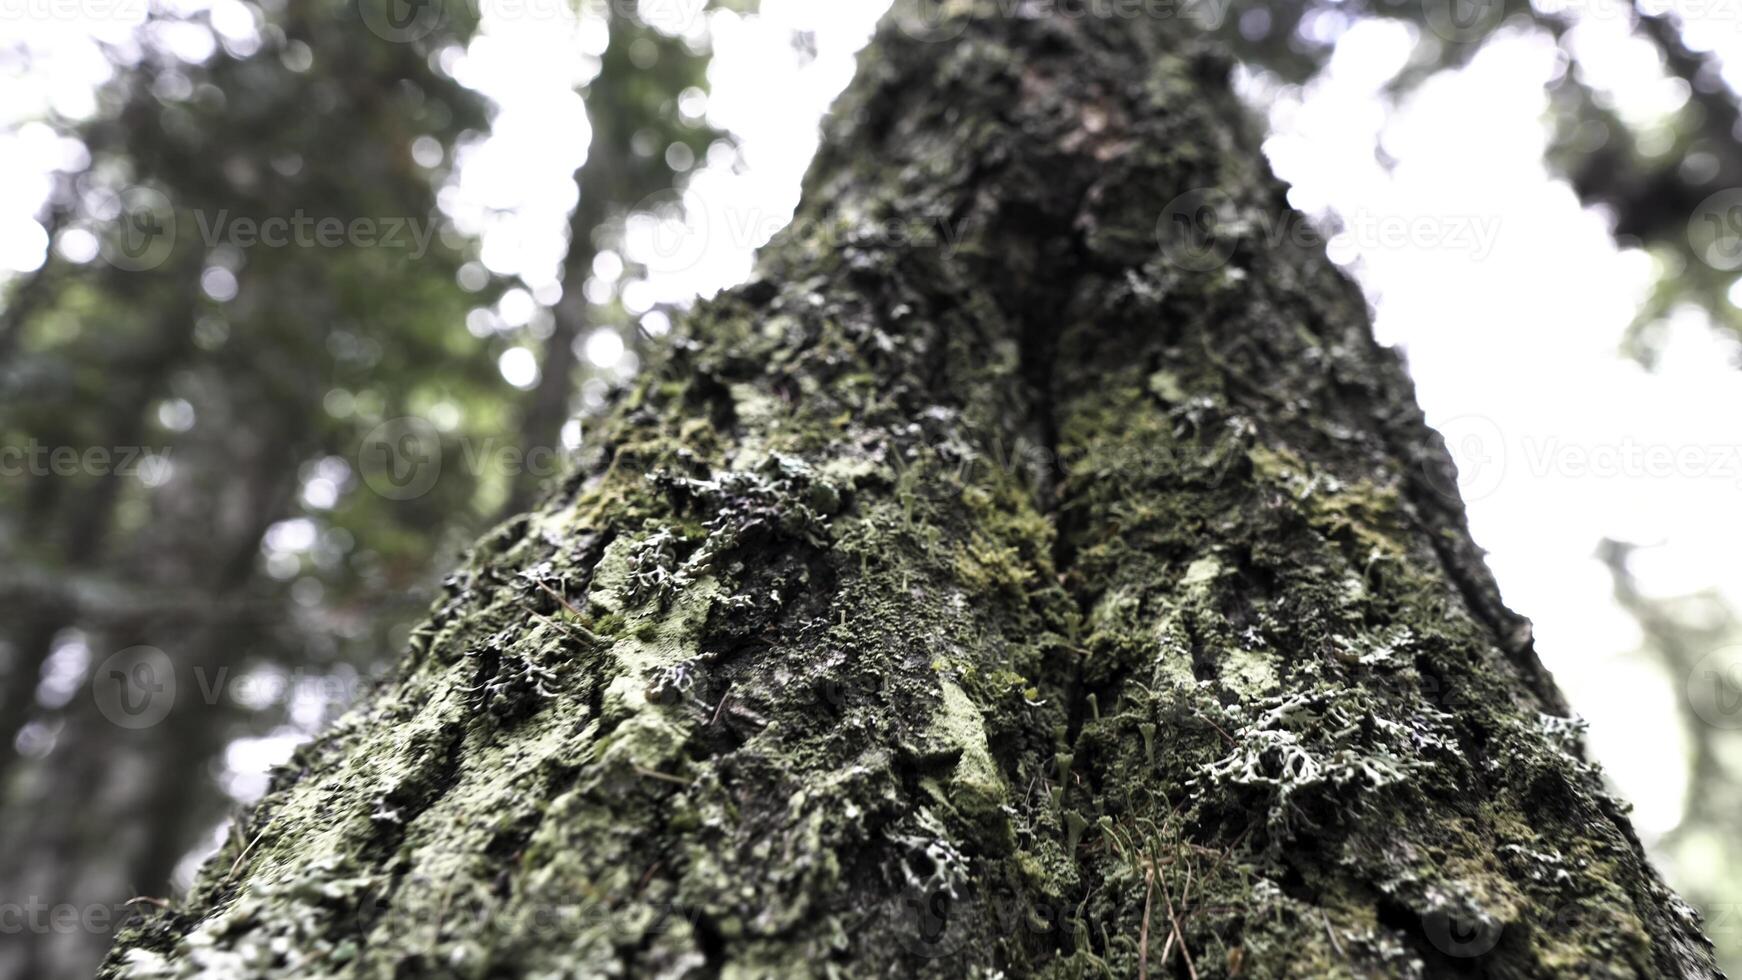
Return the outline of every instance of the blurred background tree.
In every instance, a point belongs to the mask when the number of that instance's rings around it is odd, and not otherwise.
[[[1681,684],[1710,686],[1683,697],[1683,734],[1688,747],[1689,773],[1681,823],[1655,843],[1656,858],[1667,874],[1674,876],[1685,897],[1701,909],[1718,910],[1714,918],[1724,925],[1734,914],[1734,870],[1742,867],[1742,706],[1732,700],[1742,688],[1738,677],[1710,675],[1734,670],[1734,660],[1723,655],[1742,644],[1742,621],[1727,601],[1711,589],[1684,596],[1654,597],[1641,589],[1629,562],[1640,549],[1633,544],[1607,540],[1599,546],[1599,556],[1610,569],[1617,601],[1639,622],[1644,638],[1635,655]],[[1734,973],[1742,964],[1731,928],[1714,928],[1714,938],[1727,971]]]
[[[1408,63],[1390,80],[1393,97],[1405,97],[1433,74],[1466,66],[1486,42],[1501,34],[1541,31],[1556,40],[1564,68],[1549,91],[1553,108],[1549,162],[1566,178],[1584,202],[1603,211],[1617,240],[1647,250],[1656,261],[1657,287],[1635,321],[1628,352],[1648,364],[1662,343],[1665,320],[1678,305],[1693,305],[1728,330],[1742,334],[1742,310],[1728,298],[1742,264],[1742,193],[1725,193],[1742,185],[1742,115],[1716,55],[1690,45],[1672,2],[1606,0],[1310,0],[1194,0],[1188,4],[1247,65],[1288,85],[1310,85],[1327,64],[1340,37],[1360,18],[1382,18],[1409,23],[1418,39]],[[1615,93],[1595,83],[1569,36],[1585,17],[1624,21],[1652,47],[1663,81],[1678,92],[1674,111],[1649,120],[1629,120],[1616,111]]]
[[[0,893],[88,906],[169,894],[176,869],[232,808],[265,788],[225,763],[227,751],[281,752],[328,721],[388,661],[460,549],[557,471],[585,369],[573,350],[588,328],[629,330],[611,290],[586,289],[596,256],[636,203],[682,179],[667,159],[702,156],[721,135],[679,110],[679,94],[705,87],[706,50],[647,26],[625,4],[578,13],[608,19],[608,44],[582,87],[594,139],[579,171],[562,295],[548,315],[513,327],[481,313],[516,284],[489,273],[436,204],[457,156],[486,135],[493,109],[441,67],[476,26],[462,3],[414,38],[369,29],[393,12],[375,0],[363,4],[232,4],[189,13],[155,9],[133,43],[106,47],[115,71],[88,120],[43,119],[70,150],[41,218],[57,244],[41,269],[9,285],[0,317],[0,427],[6,446],[112,450],[111,463],[24,474],[0,484],[1,603],[7,609],[0,720],[8,738],[0,765]],[[86,689],[113,652],[145,646],[162,652],[121,669],[169,667],[178,689],[175,711],[149,727],[106,716]],[[8,937],[0,975],[88,976],[108,938],[80,931]],[[434,481],[397,484],[365,451],[404,437],[443,466]],[[527,392],[505,380],[504,354],[542,349],[542,372]],[[247,227],[306,218],[288,248],[248,238]],[[342,222],[343,234],[319,232],[321,220]]]

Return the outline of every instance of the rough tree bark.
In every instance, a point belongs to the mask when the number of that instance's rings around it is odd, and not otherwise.
[[[944,21],[884,27],[834,116],[793,230],[766,251],[756,280],[703,306],[602,433],[603,454],[536,512],[501,526],[452,579],[393,682],[295,760],[184,903],[129,931],[106,964],[107,976],[1092,976],[1715,977],[1695,914],[1663,886],[1580,748],[1577,728],[1466,534],[1443,444],[1424,424],[1399,358],[1373,341],[1360,293],[1302,236],[1263,234],[1292,215],[1227,84],[1229,66],[1178,20],[1003,16],[952,2]],[[1173,236],[1180,215],[1218,218],[1212,241]]]

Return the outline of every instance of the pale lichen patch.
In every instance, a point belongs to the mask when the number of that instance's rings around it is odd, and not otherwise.
[[[1005,782],[988,748],[986,730],[980,709],[956,683],[944,676],[940,683],[942,694],[940,708],[932,718],[932,733],[938,741],[961,755],[948,782],[950,803],[971,819],[981,820],[998,817],[998,808],[1009,794]]]

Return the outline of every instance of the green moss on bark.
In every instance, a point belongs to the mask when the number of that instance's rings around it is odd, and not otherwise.
[[[1448,461],[1417,411],[1401,364],[1373,343],[1360,297],[1317,250],[1259,236],[1255,219],[1221,225],[1222,264],[1183,261],[1157,223],[1177,195],[1212,190],[1237,219],[1289,214],[1226,85],[1227,63],[1198,49],[1181,21],[995,17],[995,4],[954,3],[955,42],[925,45],[887,26],[833,118],[795,229],[765,252],[759,279],[703,306],[601,434],[598,452],[560,494],[492,536],[451,583],[393,683],[299,756],[184,904],[122,938],[107,976],[1104,976],[1713,977],[1694,916],[1661,885],[1578,747],[1520,621],[1501,605],[1441,481]]]

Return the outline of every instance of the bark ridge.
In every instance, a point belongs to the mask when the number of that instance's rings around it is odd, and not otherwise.
[[[1227,85],[1228,61],[1198,46],[1188,22],[994,15],[996,4],[948,3],[942,20],[893,15],[833,117],[795,229],[766,250],[756,280],[697,309],[670,353],[625,399],[594,460],[540,510],[502,525],[453,578],[394,681],[295,760],[183,906],[125,936],[105,968],[112,977],[614,976],[1716,977],[1694,913],[1662,885],[1580,747],[1579,732],[1467,536],[1445,448],[1423,422],[1401,362],[1374,342],[1361,295],[1314,247],[1263,232],[1292,213]]]

